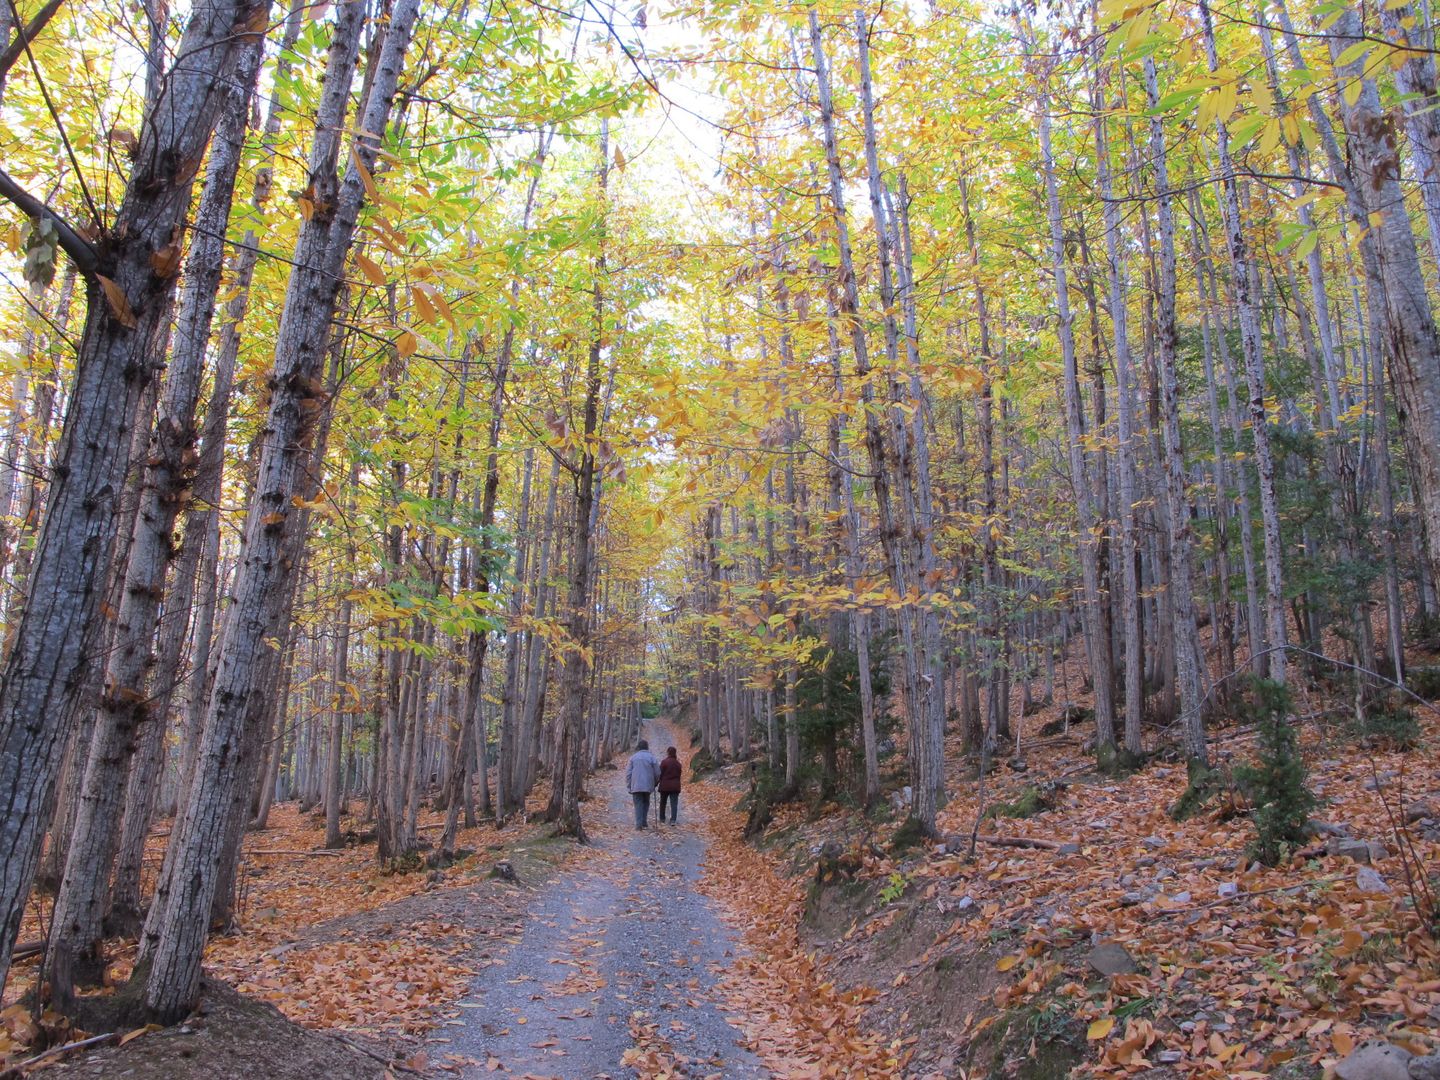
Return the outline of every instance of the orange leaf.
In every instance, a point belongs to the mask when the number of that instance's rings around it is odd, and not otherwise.
[[[372,284],[382,287],[386,285],[385,275],[381,267],[375,262],[363,254],[357,252],[354,257],[357,265],[365,276]]]
[[[115,318],[125,327],[133,329],[136,325],[136,319],[134,313],[122,288],[113,280],[103,275],[95,274],[96,279],[101,286],[108,304]]]

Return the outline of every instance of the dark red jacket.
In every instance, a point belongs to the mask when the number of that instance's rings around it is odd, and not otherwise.
[[[660,761],[660,777],[657,790],[664,793],[677,793],[681,791],[682,781],[682,766],[678,758],[668,756]]]

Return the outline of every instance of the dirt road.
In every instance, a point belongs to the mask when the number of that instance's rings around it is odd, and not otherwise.
[[[657,825],[653,808],[649,829],[634,830],[630,796],[624,789],[623,773],[605,770],[589,779],[590,801],[583,807],[594,848],[573,859],[535,895],[522,934],[501,961],[476,978],[457,1018],[435,1032],[430,1051],[435,1062],[450,1054],[472,1061],[460,1073],[468,1077],[521,1076],[587,1080],[643,1076],[664,1063],[691,1077],[753,1078],[770,1076],[719,1007],[717,978],[734,956],[735,938],[708,900],[695,890],[706,848],[699,807],[682,796],[679,825]],[[660,757],[675,735],[670,726],[653,721],[645,733]]]

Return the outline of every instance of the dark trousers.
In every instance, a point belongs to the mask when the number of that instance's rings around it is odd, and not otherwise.
[[[635,818],[635,828],[640,829],[646,828],[649,811],[650,797],[650,792],[632,792]]]
[[[663,823],[666,819],[666,808],[668,803],[670,810],[669,822],[675,824],[678,816],[678,808],[679,792],[660,792],[659,821]]]

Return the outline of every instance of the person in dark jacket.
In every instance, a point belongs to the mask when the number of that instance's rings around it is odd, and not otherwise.
[[[678,758],[676,748],[672,746],[667,749],[666,757],[659,763],[659,774],[658,789],[660,793],[659,820],[662,824],[666,819],[667,802],[670,809],[669,823],[676,824],[678,815],[678,801],[682,783],[682,766]]]
[[[631,793],[634,805],[636,829],[646,829],[651,796],[655,789],[660,772],[659,764],[648,748],[648,742],[642,738],[638,743],[637,751],[629,761],[626,772],[627,790]]]

